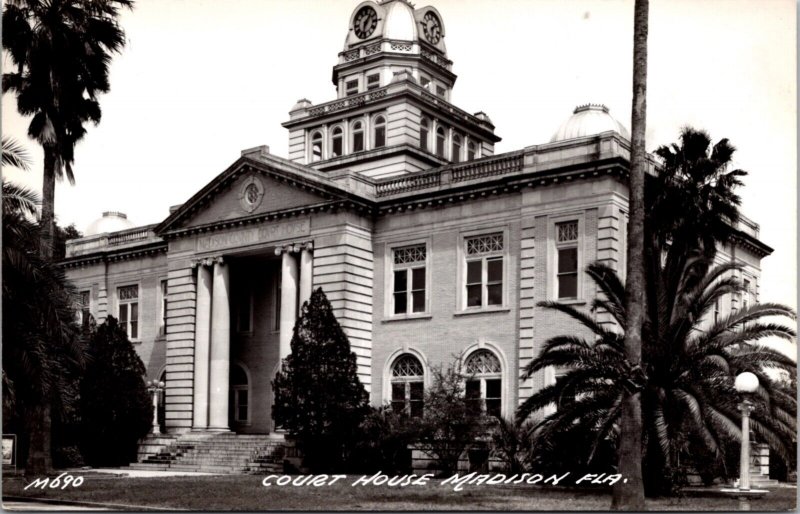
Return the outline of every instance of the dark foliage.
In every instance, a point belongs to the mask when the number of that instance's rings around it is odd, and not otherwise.
[[[367,391],[358,379],[356,356],[351,350],[348,338],[334,316],[330,303],[320,287],[303,306],[301,315],[294,328],[290,354],[273,381],[275,400],[272,413],[273,419],[294,438],[305,459],[304,464],[314,472],[342,472],[349,460],[349,454],[355,443],[360,425],[369,411]]]
[[[137,443],[151,429],[153,412],[150,396],[144,381],[145,367],[117,320],[110,315],[103,324],[99,325],[91,336],[89,346],[90,362],[81,381],[80,395],[80,411],[81,449],[86,462],[93,466],[114,466],[128,464],[136,459]]]
[[[360,428],[360,435],[354,450],[351,455],[351,464],[349,469],[350,473],[375,473],[379,471],[389,475],[398,475],[412,473],[411,447],[418,437],[420,428],[417,420],[404,413],[400,414],[395,412],[388,406],[377,408],[372,408]]]
[[[481,449],[486,447],[485,441],[479,440],[488,434],[488,426],[491,420],[475,408],[474,403],[466,397],[464,389],[464,378],[457,370],[460,364],[456,363],[446,367],[436,366],[431,368],[432,382],[430,387],[426,389],[424,397],[424,411],[420,426],[418,448],[433,458],[435,467],[441,476],[449,476],[456,472],[459,459],[471,448]]]

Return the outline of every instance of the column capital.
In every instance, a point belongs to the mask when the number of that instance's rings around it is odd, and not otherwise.
[[[313,251],[314,247],[313,243],[312,241],[308,241],[304,243],[303,244],[303,249],[307,251]]]

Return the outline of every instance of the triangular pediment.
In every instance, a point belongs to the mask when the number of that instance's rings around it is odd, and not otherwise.
[[[237,161],[176,210],[155,229],[160,234],[202,227],[209,227],[239,219],[250,219],[277,213],[292,211],[299,208],[319,206],[348,199],[353,200],[352,195],[314,170],[273,156],[253,158],[246,156]]]

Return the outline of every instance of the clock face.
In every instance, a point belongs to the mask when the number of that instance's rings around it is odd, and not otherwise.
[[[440,20],[438,18],[434,13],[429,11],[425,15],[422,24],[425,38],[432,44],[436,44],[440,41],[442,33]]]
[[[371,7],[365,6],[358,11],[354,20],[353,29],[357,37],[364,39],[372,35],[377,25],[378,18],[375,10]]]

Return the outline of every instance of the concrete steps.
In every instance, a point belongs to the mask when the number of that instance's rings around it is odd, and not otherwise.
[[[176,436],[160,437],[152,436],[140,441],[139,461],[130,465],[130,469],[167,471],[167,470],[230,474],[248,473],[253,474],[279,473],[283,471],[284,443],[283,436],[224,433],[220,434],[208,433],[189,433]]]

